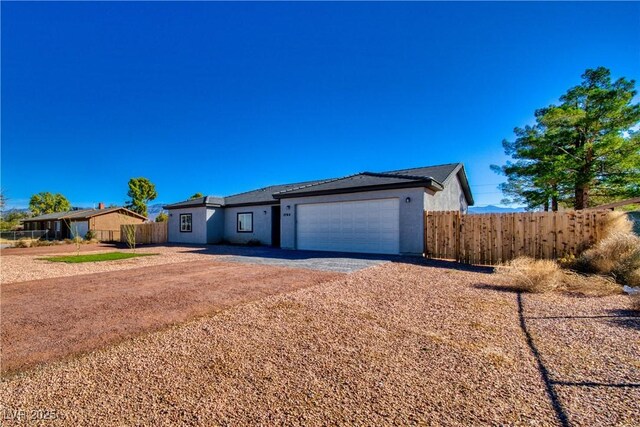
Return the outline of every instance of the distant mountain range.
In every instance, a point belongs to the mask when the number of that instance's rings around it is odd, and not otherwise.
[[[478,214],[483,213],[505,213],[522,212],[526,211],[524,207],[509,208],[510,207],[503,207],[492,205],[488,205],[486,206],[473,206],[468,209],[469,213],[474,213]]]

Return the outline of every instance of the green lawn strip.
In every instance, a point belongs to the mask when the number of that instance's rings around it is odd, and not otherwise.
[[[134,253],[112,252],[107,253],[61,256],[42,258],[40,259],[53,262],[78,263],[91,262],[112,261],[139,257],[159,255],[155,253]]]

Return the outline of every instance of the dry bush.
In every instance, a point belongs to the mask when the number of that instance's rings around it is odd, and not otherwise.
[[[612,278],[598,275],[584,275],[570,271],[562,270],[562,290],[569,293],[590,296],[601,296],[614,295],[623,293],[622,286],[616,283]]]
[[[527,292],[538,293],[551,291],[555,290],[562,285],[562,273],[557,263],[549,260],[537,260],[527,257],[519,257],[495,268],[495,270],[500,280],[503,284],[516,290]]]
[[[616,232],[601,240],[592,247],[581,254],[576,263],[576,267],[580,270],[586,272],[612,276],[620,283],[632,286],[636,286],[640,285],[640,237],[630,233]]]
[[[585,275],[562,269],[555,261],[547,260],[538,260],[527,257],[520,257],[495,268],[500,283],[515,290],[533,293],[540,293],[558,291],[589,296],[598,296],[613,295],[622,293],[622,287],[609,277],[594,275]]]
[[[53,243],[49,241],[45,240],[32,240],[31,243],[31,247],[50,246],[54,244]]]
[[[13,247],[18,248],[27,248],[31,245],[30,244],[28,239],[19,239],[13,243]]]
[[[633,223],[625,212],[617,211],[611,211],[607,215],[603,229],[603,235],[605,238],[610,236],[615,233],[620,233],[631,234],[633,231]]]

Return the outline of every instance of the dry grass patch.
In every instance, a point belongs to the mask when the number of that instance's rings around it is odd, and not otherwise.
[[[612,211],[606,217],[604,226],[603,231],[603,236],[609,236],[615,233],[620,233],[629,234],[633,232],[633,223],[625,212],[617,211]]]
[[[562,285],[562,272],[556,262],[548,260],[538,260],[527,257],[519,257],[497,267],[496,272],[501,282],[505,285],[519,291],[535,293],[542,293],[556,290]]]
[[[576,267],[583,271],[612,276],[620,283],[632,286],[640,286],[640,237],[630,233],[624,233],[616,232],[595,244],[593,247],[587,250],[576,260]]]
[[[501,284],[518,291],[533,293],[541,293],[558,291],[589,296],[600,296],[613,295],[622,293],[621,286],[610,278],[597,275],[585,275],[563,269],[553,260],[538,260],[527,257],[519,257],[496,268],[496,273]]]
[[[604,296],[620,294],[622,293],[622,287],[609,277],[597,275],[586,275],[578,273],[572,271],[562,270],[562,290],[570,293],[588,296]]]

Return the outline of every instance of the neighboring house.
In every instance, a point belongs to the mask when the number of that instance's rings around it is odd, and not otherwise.
[[[98,231],[113,231],[119,233],[121,224],[135,224],[142,223],[148,219],[137,213],[123,207],[117,207],[105,208],[101,202],[98,209],[81,209],[42,215],[36,217],[25,219],[23,221],[24,230],[48,230],[47,237],[59,239],[72,238],[76,236],[84,237],[89,230]]]
[[[424,210],[453,210],[465,212],[473,201],[463,164],[456,163],[444,165],[407,169],[380,173],[366,172],[339,178],[271,186],[226,197],[205,197],[164,206],[169,211],[168,242],[205,244],[222,242],[245,243],[254,240],[266,245],[294,249],[373,253],[422,255],[423,251]]]

